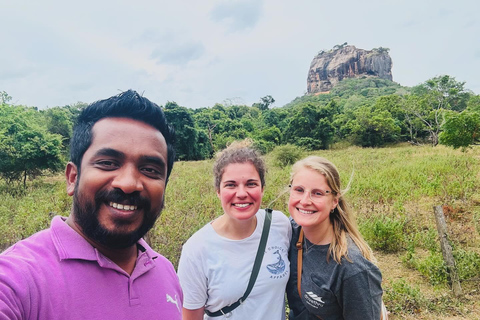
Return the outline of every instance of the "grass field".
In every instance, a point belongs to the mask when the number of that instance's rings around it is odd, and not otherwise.
[[[480,319],[480,227],[480,150],[479,146],[465,153],[444,147],[400,145],[381,149],[365,149],[354,147],[345,149],[311,152],[329,159],[338,166],[345,187],[353,171],[353,182],[347,196],[353,207],[363,234],[374,250],[384,277],[384,301],[391,312],[390,319]],[[166,206],[154,229],[149,234],[151,245],[177,265],[182,244],[199,228],[221,214],[221,207],[213,189],[212,161],[176,162],[166,193]],[[56,214],[69,215],[71,200],[65,193],[65,184],[62,174],[34,180],[29,183],[27,192],[23,194],[20,189],[12,190],[0,182],[0,250],[48,226],[52,216]],[[455,299],[450,289],[437,235],[433,209],[436,204],[443,206],[464,295]],[[272,155],[267,155],[268,172],[264,200],[264,207],[282,194],[288,184],[290,167],[277,167]],[[288,213],[286,205],[287,195],[283,194],[274,202],[273,208]]]

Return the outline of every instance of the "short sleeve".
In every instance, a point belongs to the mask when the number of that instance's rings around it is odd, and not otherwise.
[[[382,279],[381,274],[378,268],[373,268],[362,271],[343,281],[339,298],[341,299],[340,303],[343,307],[344,318],[351,320],[359,320],[380,319],[382,300],[382,292],[381,283]]]
[[[193,245],[191,241],[187,241],[183,247],[178,266],[178,275],[184,296],[184,300],[183,307],[190,310],[198,309],[204,306],[207,300],[207,278],[203,266],[201,255],[201,251]]]

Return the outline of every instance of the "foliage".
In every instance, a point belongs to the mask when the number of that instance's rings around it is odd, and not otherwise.
[[[359,95],[364,98],[375,98],[396,93],[399,94],[407,91],[407,89],[392,81],[375,77],[363,76],[360,78],[351,78],[340,81],[330,92],[332,96],[337,96],[343,98],[348,98],[354,95]],[[370,99],[369,102],[373,102]]]
[[[460,248],[456,248],[453,252],[454,258],[455,260],[459,278],[462,280],[480,278],[480,254],[474,251],[470,251]]]
[[[398,252],[404,248],[405,240],[404,230],[406,223],[405,219],[393,218],[386,216],[381,216],[372,218],[364,222],[359,226],[362,234],[371,247],[372,249],[379,250],[389,253],[393,253]]]
[[[327,149],[330,145],[332,143],[335,130],[332,124],[333,120],[333,116],[337,108],[335,101],[331,101],[326,107],[320,107],[310,103],[298,106],[296,111],[291,117],[285,133],[287,141],[294,144],[305,147],[310,150]]]
[[[37,176],[44,170],[50,170],[54,171],[58,169],[64,164],[61,155],[61,137],[56,134],[49,133],[46,128],[41,126],[37,121],[38,113],[35,109],[16,106],[4,105],[0,107],[0,176],[10,182],[23,179],[24,186],[28,176],[33,177]]]
[[[343,130],[349,134],[347,134],[355,145],[359,145],[363,147],[377,147],[382,146],[388,143],[400,141],[399,140],[401,129],[396,123],[389,111],[379,111],[372,107],[367,107],[356,110],[354,113],[354,119],[348,121]]]
[[[1,91],[0,94],[0,103],[1,105],[6,104],[13,99],[12,98],[12,97],[8,95],[8,93],[4,91]]]
[[[445,121],[442,127],[443,131],[440,133],[439,140],[440,143],[455,148],[461,148],[464,150],[470,146],[479,142],[480,142],[480,113],[472,112],[465,110],[460,113],[452,112],[445,113]]]
[[[287,144],[280,146],[276,147],[272,152],[272,156],[276,165],[282,167],[286,166],[291,165],[301,158],[305,150],[297,146]]]
[[[165,115],[168,121],[175,129],[176,141],[176,158],[179,160],[202,160],[210,157],[212,152],[211,145],[208,143],[207,136],[204,131],[198,130],[195,125],[191,110],[184,107],[179,106],[174,102],[168,102],[164,108]]]
[[[408,251],[406,256],[404,260],[407,265],[419,271],[423,275],[427,278],[432,285],[443,285],[447,284],[448,278],[448,273],[446,265],[443,259],[442,253],[437,251],[430,251],[428,255],[424,258],[419,257],[414,251]]]
[[[257,108],[263,111],[266,110],[268,110],[270,105],[272,105],[275,101],[275,100],[272,96],[268,95],[266,96],[261,98],[259,103],[256,103],[252,106]]]
[[[341,49],[342,49],[349,44],[347,42],[343,42],[345,43],[338,45],[338,44],[334,46],[332,50],[335,51]]]
[[[403,260],[408,266],[417,270],[425,276],[429,280],[432,285],[447,285],[450,280],[448,269],[443,259],[442,253],[437,247],[429,251],[428,255],[424,256],[415,252],[415,246],[412,244],[409,248]],[[468,251],[461,248],[455,249],[454,247],[453,254],[456,264],[457,274],[461,280],[467,280],[473,278],[478,278],[480,275],[480,255],[474,251]]]
[[[398,313],[400,312],[414,314],[418,313],[421,309],[427,309],[429,305],[428,301],[423,295],[420,290],[417,286],[413,286],[408,283],[403,279],[400,279],[393,282],[389,288],[385,292],[384,297],[384,301],[388,310],[394,313]]]
[[[390,49],[389,48],[379,47],[377,48],[373,48],[372,51],[375,51],[379,53],[388,53]]]
[[[54,107],[56,108],[50,108],[39,112],[43,115],[47,130],[51,133],[60,135],[62,139],[62,153],[65,158],[68,158],[70,140],[72,135],[73,129],[73,124],[76,118],[76,114],[72,114],[72,109],[68,108]]]
[[[456,81],[454,78],[447,75],[443,75],[428,80],[422,84],[413,88],[412,92],[413,96],[406,105],[405,111],[413,117],[420,119],[424,126],[424,130],[428,132],[431,145],[436,146],[439,142],[439,136],[441,128],[444,123],[444,114],[445,110],[450,110],[458,112],[465,109],[470,95],[464,88],[465,83]]]

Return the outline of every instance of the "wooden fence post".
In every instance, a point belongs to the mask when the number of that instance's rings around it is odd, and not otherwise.
[[[439,236],[443,257],[445,262],[447,266],[447,270],[450,276],[452,284],[452,288],[455,296],[457,297],[462,295],[462,289],[460,283],[459,278],[455,264],[455,261],[452,253],[452,249],[448,241],[448,236],[446,223],[442,206],[434,206],[434,210],[436,221],[437,229]]]

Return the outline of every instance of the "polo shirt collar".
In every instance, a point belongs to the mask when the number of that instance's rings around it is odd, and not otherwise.
[[[98,261],[99,265],[103,267],[108,267],[112,262],[102,254],[65,222],[67,218],[60,216],[55,216],[51,222],[51,232],[52,240],[59,256],[60,260],[75,259],[93,261]],[[142,238],[137,242],[137,246],[141,252],[138,254],[137,262],[141,259],[143,264],[152,265],[153,268],[153,263],[145,263],[154,259],[155,259],[159,256]]]

